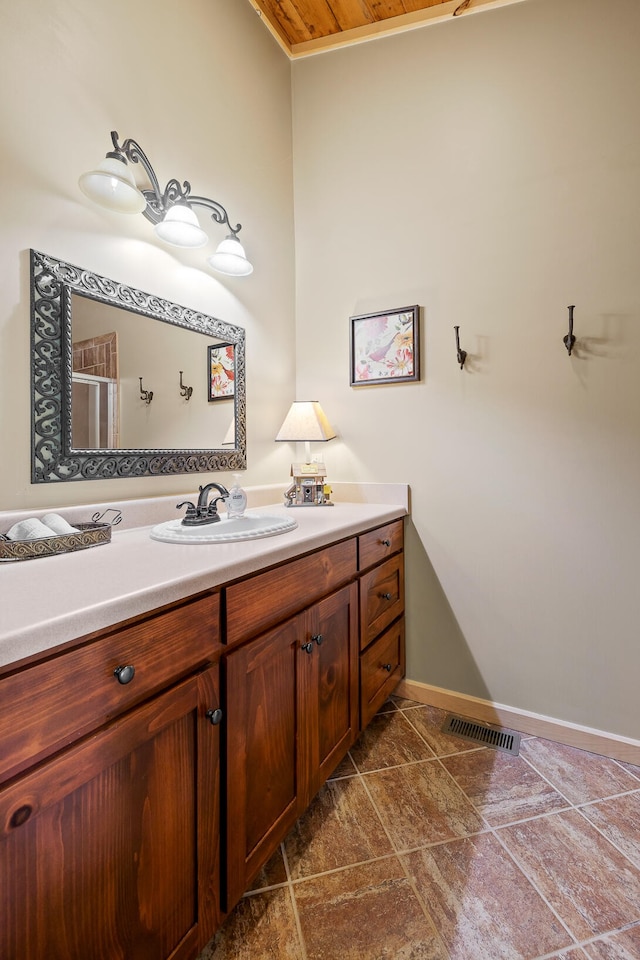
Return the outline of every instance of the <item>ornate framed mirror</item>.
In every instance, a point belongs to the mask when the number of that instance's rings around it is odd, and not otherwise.
[[[246,468],[246,417],[245,338],[244,329],[33,250],[31,250],[32,483],[36,483],[240,470]],[[216,357],[215,371],[210,370],[212,355]]]

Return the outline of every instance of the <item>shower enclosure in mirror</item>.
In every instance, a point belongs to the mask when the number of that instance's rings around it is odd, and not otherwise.
[[[32,457],[33,483],[245,469],[246,465],[246,401],[243,329],[33,250],[31,258]],[[208,401],[208,349],[222,343],[234,347],[234,395],[214,405]]]

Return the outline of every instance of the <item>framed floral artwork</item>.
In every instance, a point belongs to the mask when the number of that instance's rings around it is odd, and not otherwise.
[[[207,346],[208,364],[208,401],[233,398],[235,393],[235,346],[231,343],[222,343]]]
[[[350,382],[352,386],[372,384],[407,382],[419,380],[419,306],[415,305],[391,310],[351,317],[350,362]]]

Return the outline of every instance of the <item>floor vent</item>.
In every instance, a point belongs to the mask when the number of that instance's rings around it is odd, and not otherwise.
[[[499,750],[515,756],[519,755],[520,734],[501,727],[481,723],[453,715],[447,715],[441,730],[442,732],[455,735]]]

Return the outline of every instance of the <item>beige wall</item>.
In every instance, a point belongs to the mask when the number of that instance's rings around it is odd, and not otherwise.
[[[640,544],[640,284],[640,127],[638,118],[640,6],[635,0],[529,0],[523,3],[297,62],[293,66],[297,287],[297,395],[320,399],[343,440],[326,448],[329,473],[342,479],[409,481],[412,489],[413,521],[408,553],[408,674],[409,678],[635,738],[640,736],[637,590]],[[420,384],[351,388],[348,383],[349,315],[417,303],[424,307],[423,376]],[[575,304],[577,349],[570,359],[563,345],[570,304]],[[456,365],[454,324],[469,355],[464,372]]]
[[[164,0],[91,0],[21,0],[0,9],[1,158],[0,297],[0,509],[54,505],[194,491],[202,477],[157,478],[31,485],[29,363],[29,248],[34,248],[244,327],[247,335],[248,484],[287,475],[290,451],[272,441],[293,395],[294,355],[290,65],[247,3],[236,0],[188,0],[180,5]],[[190,180],[193,191],[223,202],[233,223],[243,223],[242,238],[256,271],[249,279],[218,278],[203,263],[225,232],[211,225],[212,249],[182,252],[159,243],[145,218],[114,215],[91,204],[76,187],[79,174],[95,166],[109,148],[111,129],[139,141],[151,159],[162,185],[171,177]],[[202,377],[206,368],[206,345],[203,349]]]

